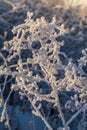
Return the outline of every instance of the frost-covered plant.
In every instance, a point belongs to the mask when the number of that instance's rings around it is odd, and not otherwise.
[[[59,94],[60,91],[64,90],[68,91],[72,90],[76,90],[81,93],[84,88],[86,89],[87,83],[86,85],[86,80],[87,79],[83,80],[82,73],[83,72],[82,68],[85,63],[87,59],[86,49],[81,53],[83,53],[83,57],[79,60],[78,65],[75,63],[73,63],[72,59],[68,59],[68,58],[65,53],[61,52],[60,49],[64,44],[64,41],[60,42],[58,42],[56,38],[60,37],[59,36],[67,34],[69,30],[68,30],[64,28],[64,24],[60,25],[56,25],[56,21],[55,16],[50,23],[46,21],[44,17],[39,18],[34,21],[32,12],[28,12],[27,17],[24,23],[13,28],[13,32],[14,36],[12,40],[4,42],[3,50],[7,52],[9,54],[5,57],[0,51],[0,58],[1,56],[3,62],[0,66],[0,76],[4,75],[5,79],[5,83],[1,84],[3,85],[3,90],[1,87],[1,98],[3,101],[3,109],[1,119],[3,121],[6,114],[6,118],[8,118],[6,110],[7,103],[13,90],[15,91],[19,90],[20,96],[26,96],[32,107],[32,112],[43,120],[46,126],[49,130],[54,130],[49,122],[50,118],[48,112],[46,116],[43,110],[43,104],[45,101],[45,105],[46,109],[51,106],[57,109],[58,112],[57,117],[58,118],[62,121],[62,126],[64,130],[65,130],[69,129],[69,125],[87,105],[86,102],[81,104],[80,102],[78,103],[82,105],[79,108],[79,111],[77,105],[76,108],[76,113],[66,122],[62,109],[62,105],[60,101]],[[5,89],[6,85],[6,79],[9,75],[10,76],[15,79],[15,82],[11,84],[10,90],[11,90],[5,102],[4,103],[3,97],[3,93]],[[60,54],[65,57],[66,60],[68,60],[68,64],[67,65],[62,63],[59,56]],[[59,70],[63,70],[65,75],[63,78],[56,79],[59,72]],[[48,85],[43,88],[40,84],[44,82],[48,84]],[[68,108],[68,104],[72,102],[66,102],[65,107]],[[78,81],[83,81],[84,86]],[[56,128],[61,129],[59,126]],[[72,108],[69,109],[72,111]],[[80,86],[81,90],[79,88]]]

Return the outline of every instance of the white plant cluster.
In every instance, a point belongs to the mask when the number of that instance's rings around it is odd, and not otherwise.
[[[3,89],[1,89],[1,101],[3,108],[2,114],[1,117],[1,121],[2,121],[6,118],[8,121],[8,115],[6,111],[8,104],[7,104],[11,94],[13,90],[17,90],[19,91],[21,96],[26,96],[28,99],[32,107],[32,111],[33,113],[41,118],[49,130],[54,130],[49,122],[49,112],[47,116],[43,114],[42,109],[43,101],[47,102],[46,103],[46,108],[50,110],[50,103],[52,107],[56,107],[60,115],[60,120],[62,121],[63,127],[64,128],[58,128],[58,130],[70,130],[69,125],[76,117],[81,112],[86,110],[87,105],[86,101],[83,96],[87,94],[87,76],[83,70],[82,68],[87,64],[87,48],[82,51],[83,56],[79,59],[78,64],[78,65],[72,62],[72,59],[68,59],[68,58],[65,53],[61,52],[60,49],[62,45],[63,47],[64,41],[60,42],[57,42],[56,37],[66,34],[69,30],[65,29],[63,24],[61,25],[56,25],[56,21],[55,16],[50,23],[47,22],[44,17],[40,18],[41,19],[36,19],[36,21],[33,20],[33,13],[28,11],[27,16],[25,23],[24,23],[13,28],[14,37],[12,40],[4,42],[4,46],[3,49],[5,50],[9,53],[6,59],[0,51],[0,56],[3,60],[3,64],[1,65],[0,66],[0,75],[4,75],[6,79],[9,75],[13,78],[15,78],[15,83],[11,86],[9,94],[5,102],[4,103],[3,94],[4,90],[6,86],[6,80],[3,84]],[[77,98],[75,101],[75,108],[76,112],[66,123],[61,107],[61,105],[59,97],[59,91],[61,91],[64,90],[68,91],[75,90],[79,92],[81,97],[85,101],[81,102],[77,101]],[[43,89],[38,87],[37,83],[44,81],[48,83],[50,87],[43,90]],[[64,78],[58,79],[57,80],[55,75],[56,75],[58,70],[63,70],[65,74]],[[63,55],[68,61],[67,65],[62,64],[62,62],[60,59],[59,54]],[[73,107],[72,102],[68,101],[67,103],[66,101],[65,107],[69,107],[69,109],[73,110],[72,105]]]

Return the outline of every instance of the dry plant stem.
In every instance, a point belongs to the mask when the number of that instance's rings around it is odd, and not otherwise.
[[[65,128],[67,127],[65,121],[64,116],[61,109],[60,105],[59,96],[57,92],[58,91],[55,91],[56,99],[57,106],[60,114],[63,125],[64,129]]]
[[[29,97],[28,98],[28,99],[32,105],[33,109],[34,108],[36,114],[37,112],[37,114],[43,121],[49,130],[53,130],[49,123],[47,122],[46,118],[42,116],[39,110],[35,105],[35,103],[34,105]]]
[[[2,101],[1,104],[2,106],[4,103],[3,93],[1,87],[1,85],[0,88],[0,97]]]
[[[33,95],[40,101],[44,100],[42,101],[48,101],[50,103],[55,103],[55,101],[49,98],[51,97],[48,95],[44,95],[33,92],[32,90],[26,89],[26,87],[24,87],[26,91],[30,91],[28,92]],[[27,93],[23,92],[24,93],[26,93],[21,95],[27,95],[25,94]],[[21,87],[20,85],[19,87]],[[22,86],[23,86],[23,85],[22,84]],[[29,89],[29,86],[28,87]],[[22,89],[22,91],[23,91],[23,90]]]
[[[12,1],[6,0],[2,0],[7,3],[13,7],[14,10],[16,7],[14,4],[15,3],[10,2]]]
[[[6,120],[8,123],[8,129],[11,130],[11,127],[9,123],[9,116],[7,112],[7,103],[13,91],[12,89],[9,93],[9,94],[3,106],[4,107],[2,113],[1,117],[1,121],[3,121],[5,118],[6,115]]]
[[[47,117],[47,121],[49,119],[50,111],[49,110]],[[44,130],[46,130],[47,127],[45,125]]]
[[[3,88],[2,90],[0,86],[0,88],[2,101],[2,105],[4,105],[4,102],[3,93],[5,89],[6,85],[7,81],[6,83],[7,77],[7,75],[3,84]]]
[[[56,104],[61,117],[62,123],[63,123],[63,127],[66,128],[66,125],[64,117],[60,106],[59,96],[58,95],[57,86],[54,76],[51,74],[50,74],[49,70],[47,74],[45,70],[48,70],[48,68],[46,68],[43,66],[42,65],[43,69],[43,70],[45,74],[49,79],[50,83],[52,86],[53,91],[55,95],[54,97],[55,97]],[[52,67],[50,63],[48,64],[50,69],[52,69]]]
[[[15,79],[13,77],[7,81],[6,81],[6,85],[8,83],[13,79]],[[0,85],[4,85],[5,83],[1,83]]]
[[[13,8],[8,10],[8,11],[2,14],[1,16],[4,17],[7,15],[12,14],[10,13],[18,12],[16,11],[22,7],[18,7],[18,6],[13,4],[11,1],[5,0],[3,1],[5,2],[12,6]]]
[[[6,85],[6,81],[7,77],[6,76],[3,88],[3,90],[1,90],[2,103],[2,105],[4,108],[3,107],[2,118],[1,116],[2,120],[1,118],[2,122],[5,117],[3,116],[6,116],[6,120],[8,123],[8,130],[11,130],[11,127],[9,123],[9,116],[7,112],[6,105],[7,107],[7,103],[9,99],[12,92],[11,90],[7,98],[5,103],[4,104],[3,93]]]
[[[4,63],[6,66],[7,67],[8,67],[5,57],[3,56],[1,52],[0,51],[0,56],[3,58],[4,62]]]
[[[83,109],[87,107],[87,102],[83,107],[76,112],[66,123],[67,127],[78,115],[82,112]]]
[[[35,130],[34,120],[34,116],[32,112],[31,113],[31,124],[32,130]],[[31,105],[31,109],[34,109],[32,107]]]
[[[6,12],[1,15],[3,17],[12,13],[14,13],[14,10],[10,9],[10,10]]]
[[[8,74],[5,78],[5,80],[3,85],[2,94],[4,91],[7,83],[6,79],[7,81]]]
[[[8,130],[12,130],[9,122],[9,116],[7,112],[7,109],[6,112],[6,120],[8,123]]]

